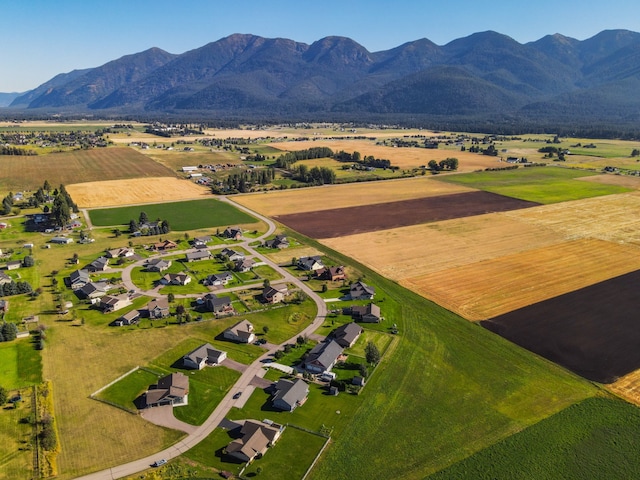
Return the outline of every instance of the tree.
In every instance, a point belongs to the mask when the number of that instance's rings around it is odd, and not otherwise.
[[[359,364],[358,369],[361,377],[366,378],[367,378],[369,373],[368,370],[367,366],[364,364]]]
[[[263,287],[266,288],[270,287],[270,281],[269,279],[265,279],[263,283]]]
[[[48,194],[51,190],[51,186],[47,179],[44,183],[43,186],[43,188]]]
[[[268,334],[269,331],[269,327],[266,325],[264,325],[262,329],[264,334]]]
[[[428,166],[431,171],[437,171],[440,169],[436,160],[431,160],[428,162]]]
[[[296,340],[296,343],[300,346],[304,345],[306,343],[306,339],[301,335],[299,335]]]
[[[56,225],[60,227],[64,227],[68,223],[70,219],[70,209],[67,200],[64,195],[60,194],[55,197],[52,209],[52,214],[53,220]]]
[[[167,296],[168,301],[169,303],[173,303],[175,300],[175,295],[173,293],[169,293]]]
[[[141,211],[139,217],[139,224],[144,224],[148,223],[148,216],[145,211]]]
[[[5,322],[2,327],[2,334],[4,338],[5,341],[12,341],[16,339],[18,331],[17,326],[13,323],[9,323]]]
[[[4,405],[6,403],[8,399],[8,395],[7,390],[3,387],[0,386],[0,406]]]
[[[633,149],[631,155],[631,157],[635,157],[640,156],[640,149]]]
[[[119,228],[115,228],[113,232],[115,237],[117,238],[121,236],[122,234],[122,233]]]
[[[374,343],[370,341],[367,344],[365,348],[365,355],[367,363],[372,365],[376,365],[380,360],[380,353],[377,347]]]
[[[30,267],[34,266],[35,262],[33,256],[29,255],[28,255],[24,257],[22,263],[24,268],[25,267]]]
[[[178,315],[182,315],[185,313],[185,309],[184,305],[180,304],[176,306],[176,314]]]
[[[133,233],[139,230],[139,226],[138,225],[134,219],[131,219],[129,223],[129,232],[132,233]]]

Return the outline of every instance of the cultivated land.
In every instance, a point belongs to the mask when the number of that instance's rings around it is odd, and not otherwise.
[[[124,179],[138,179],[139,183],[150,182],[152,177],[160,177],[173,176],[174,172],[129,148],[98,148],[92,149],[33,156],[3,156],[0,165],[0,190],[9,191],[35,190],[47,180],[54,188],[61,184],[66,186],[77,183]],[[79,201],[74,196],[74,201],[80,205]],[[115,190],[114,195],[120,193]]]
[[[123,180],[99,181],[66,185],[66,189],[80,208],[91,208],[159,202],[166,202],[200,198],[210,194],[209,190],[192,182],[165,176],[145,179],[139,178]]]
[[[313,238],[330,238],[372,231],[391,229],[414,224],[432,222],[454,218],[468,217],[484,213],[497,212],[527,208],[537,205],[533,203],[480,191],[476,191],[380,204],[320,211],[313,214],[293,214],[284,216],[276,215],[275,219],[295,230]]]
[[[475,191],[470,188],[447,184],[436,181],[428,177],[417,177],[408,179],[390,180],[382,182],[368,182],[297,189],[273,192],[266,194],[242,195],[234,197],[234,201],[268,216],[281,215],[319,211],[345,207],[351,207],[421,198],[458,193]]]

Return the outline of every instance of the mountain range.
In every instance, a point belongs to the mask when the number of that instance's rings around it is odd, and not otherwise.
[[[282,38],[265,38],[248,34],[235,34],[179,55],[154,48],[114,60],[99,67],[60,74],[40,86],[13,99],[9,108],[37,112],[92,112],[96,114],[165,114],[225,117],[252,116],[364,118],[375,116],[410,117],[415,116],[517,119],[594,122],[632,124],[640,119],[640,33],[625,30],[606,30],[582,42],[559,34],[545,36],[537,41],[521,44],[509,37],[492,31],[476,33],[440,46],[426,39],[409,42],[392,49],[373,53],[349,38],[326,37],[309,45]]]

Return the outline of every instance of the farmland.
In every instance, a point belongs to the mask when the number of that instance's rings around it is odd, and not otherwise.
[[[204,200],[197,200],[181,202],[150,204],[141,206],[91,210],[90,214],[93,224],[97,226],[107,226],[128,225],[131,219],[138,220],[141,211],[145,212],[149,219],[160,218],[164,220],[168,220],[173,230],[183,231],[215,227],[224,227],[232,225],[256,224],[256,219],[228,204],[219,200],[211,198]]]

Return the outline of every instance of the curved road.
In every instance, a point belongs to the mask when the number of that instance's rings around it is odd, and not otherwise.
[[[309,336],[322,325],[327,314],[326,303],[314,291],[301,281],[263,255],[252,249],[248,243],[265,238],[273,233],[276,227],[273,221],[245,207],[235,203],[225,197],[219,198],[265,222],[268,226],[267,232],[259,237],[244,242],[239,245],[281,274],[286,282],[295,284],[315,302],[317,307],[317,315],[311,324],[298,334],[280,345],[271,346],[262,356],[249,365],[238,380],[204,423],[177,443],[164,450],[147,457],[77,478],[81,480],[112,480],[132,475],[149,468],[153,462],[161,458],[169,460],[179,456],[206,438],[221,422],[236,403],[233,397],[236,393],[244,391],[248,387],[255,376],[260,376],[265,360],[288,343],[294,343],[298,335]],[[122,277],[124,282],[128,289],[136,288],[131,281],[131,269],[142,262],[138,262],[125,268]],[[156,297],[160,295],[156,292],[151,291],[143,293]],[[185,253],[175,251],[168,254]],[[224,247],[220,246],[212,249]]]

